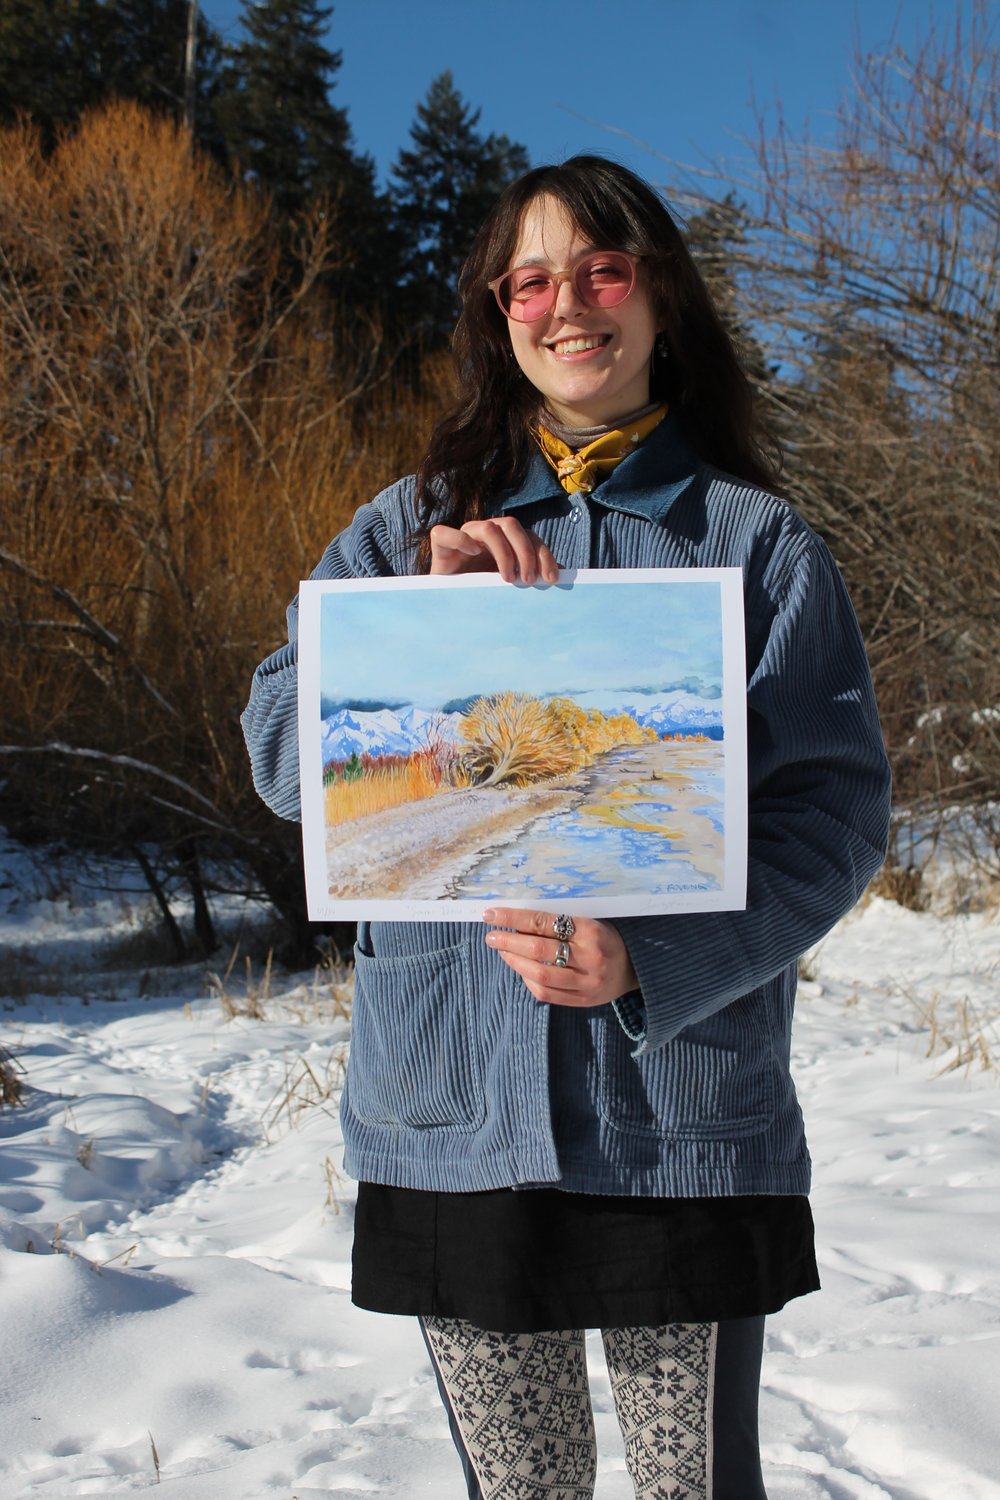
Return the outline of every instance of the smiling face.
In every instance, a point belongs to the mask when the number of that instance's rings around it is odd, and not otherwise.
[[[544,399],[547,408],[566,425],[579,427],[615,423],[650,402],[650,358],[658,329],[641,263],[637,268],[635,287],[625,301],[613,308],[589,307],[580,297],[571,279],[560,283],[553,312],[532,323],[508,322],[513,353],[523,373]],[[558,199],[544,195],[528,205],[509,269],[535,264],[550,272],[565,272],[585,253],[619,247],[590,244]]]

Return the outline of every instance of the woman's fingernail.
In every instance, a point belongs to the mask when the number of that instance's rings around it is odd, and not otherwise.
[[[498,934],[492,931],[486,934],[485,941],[489,946],[495,946],[498,941]]]
[[[484,921],[493,921],[495,917],[495,910],[491,908],[484,910],[482,915]]]

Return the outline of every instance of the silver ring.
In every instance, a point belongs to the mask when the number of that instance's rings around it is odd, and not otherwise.
[[[562,940],[557,947],[556,955],[553,961],[553,966],[562,968],[568,966],[569,962],[570,954],[569,944]]]
[[[560,914],[554,919],[553,926],[554,935],[563,942],[567,942],[575,935],[575,923],[570,915]]]

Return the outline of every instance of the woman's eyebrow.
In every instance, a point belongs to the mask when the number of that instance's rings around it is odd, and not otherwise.
[[[550,268],[555,267],[555,262],[546,258],[543,254],[528,256],[514,263],[509,269],[514,270],[530,266],[537,266]],[[572,264],[590,254],[599,252],[603,247],[589,245],[580,249],[570,262]]]

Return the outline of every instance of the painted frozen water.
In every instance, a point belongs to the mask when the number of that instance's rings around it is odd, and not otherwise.
[[[512,844],[487,852],[481,861],[453,882],[449,892],[457,897],[487,900],[548,900],[598,896],[604,889],[615,889],[619,894],[674,895],[719,889],[723,817],[723,769],[721,745],[670,743],[639,751],[610,753],[589,778],[584,798],[572,807],[535,822]]]

